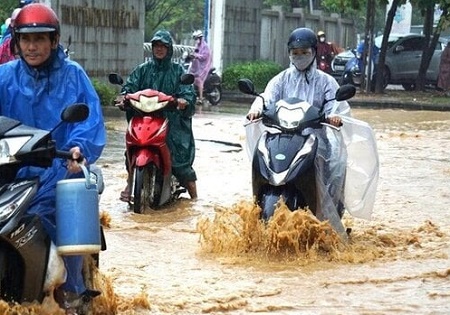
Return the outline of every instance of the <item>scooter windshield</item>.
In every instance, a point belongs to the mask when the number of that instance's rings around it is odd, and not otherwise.
[[[145,89],[132,94],[127,94],[126,98],[129,100],[131,106],[140,111],[147,113],[153,112],[165,107],[169,102],[173,100],[173,97],[165,94],[156,90],[150,89]]]
[[[168,101],[159,102],[158,97],[159,96],[149,97],[144,96],[146,95],[141,95],[138,101],[136,100],[130,99],[130,105],[135,108],[143,112],[148,113],[153,112],[159,110],[167,105]]]

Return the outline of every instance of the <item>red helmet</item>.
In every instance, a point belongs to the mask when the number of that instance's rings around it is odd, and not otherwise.
[[[15,20],[14,27],[14,33],[32,33],[53,32],[60,33],[60,27],[59,20],[55,13],[49,6],[39,3],[32,3],[22,8]]]

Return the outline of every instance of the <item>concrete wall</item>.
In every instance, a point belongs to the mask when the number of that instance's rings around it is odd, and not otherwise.
[[[304,9],[296,9],[292,12],[284,13],[280,7],[273,7],[273,10],[266,10],[262,11],[261,28],[261,59],[271,60],[287,67],[289,60],[287,54],[287,41],[290,33],[295,29],[299,27],[308,27],[317,33],[320,29],[325,32],[327,36],[327,40],[337,43],[340,47],[355,47],[356,34],[353,21],[336,17],[327,16],[320,11],[317,11],[312,14],[306,13]]]
[[[69,1],[59,0],[45,0],[41,2],[51,6],[60,18],[61,26],[61,43],[65,46],[70,35],[73,41],[70,48],[72,52],[71,58],[81,64],[90,77],[105,78],[109,72],[117,72],[126,76],[135,66],[144,60],[142,47],[144,40],[144,0],[73,0]]]
[[[220,74],[225,67],[234,63],[263,59],[274,61],[287,66],[286,42],[291,30],[301,26],[311,27],[314,31],[325,30],[329,40],[334,41],[343,47],[354,46],[356,38],[352,21],[324,15],[319,12],[312,15],[299,10],[291,13],[284,13],[276,8],[272,10],[262,10],[262,1],[222,0],[210,1],[208,42],[212,48],[213,64]],[[105,79],[109,72],[117,72],[125,76],[137,65],[144,61],[149,48],[144,42],[145,11],[144,0],[40,0],[52,7],[60,18],[62,35],[61,42],[65,46],[70,35],[72,39],[71,58],[81,64],[90,76]],[[176,48],[176,58],[185,50]]]
[[[260,59],[260,42],[262,1],[225,0],[225,7],[223,37],[223,64],[226,65],[237,62]]]
[[[287,48],[287,40],[291,31],[298,27],[308,27],[316,31],[322,30],[326,32],[329,41],[335,42],[342,47],[354,47],[356,43],[356,34],[353,21],[335,16],[328,16],[319,11],[314,12],[314,14],[305,13],[304,9],[298,9],[293,12],[285,13],[278,7],[268,10],[262,10],[261,1],[222,0],[215,0],[211,5],[211,26],[209,42],[213,50],[213,63],[220,73],[228,66],[234,63],[249,61],[257,59],[271,60],[282,65],[288,65]]]

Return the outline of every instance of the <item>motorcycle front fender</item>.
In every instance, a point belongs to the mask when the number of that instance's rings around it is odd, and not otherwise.
[[[295,187],[287,185],[282,186],[266,186],[260,193],[258,197],[259,206],[261,207],[261,219],[267,221],[273,216],[278,204],[282,199],[286,204],[291,211],[295,211],[300,207],[304,206],[304,203],[301,197]]]
[[[151,163],[155,164],[157,168],[161,169],[163,176],[168,176],[171,172],[172,166],[172,162],[170,152],[166,144],[158,148],[161,150],[157,151],[153,150],[147,147],[139,148],[134,148],[131,150],[127,151],[127,157],[131,168],[139,167],[143,167]]]
[[[150,163],[150,162],[154,162],[157,167],[161,167],[160,158],[153,152],[147,148],[140,148],[135,151],[133,155],[134,165],[136,167],[142,167]]]

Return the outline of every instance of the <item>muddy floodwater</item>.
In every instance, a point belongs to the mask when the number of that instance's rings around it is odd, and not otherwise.
[[[99,164],[104,169],[106,189],[101,199],[101,210],[110,215],[110,226],[106,231],[108,249],[101,254],[100,271],[111,281],[119,314],[446,314],[450,314],[450,112],[354,109],[353,116],[370,123],[375,130],[380,158],[380,177],[373,218],[371,222],[344,216],[345,225],[352,228],[352,241],[350,246],[342,248],[331,240],[324,241],[325,248],[297,246],[280,241],[280,235],[258,225],[252,204],[250,166],[245,150],[240,149],[246,139],[242,115],[205,111],[199,111],[194,118],[194,130],[197,148],[195,166],[198,176],[199,200],[191,202],[187,197],[161,211],[149,210],[143,215],[133,214],[118,198],[126,180],[123,162],[123,132],[126,125],[119,119],[108,118],[109,143]],[[289,228],[284,235],[293,236]]]
[[[373,217],[370,222],[344,215],[344,224],[352,229],[350,245],[343,247],[334,239],[326,239],[319,233],[323,226],[304,215],[294,217],[280,209],[277,227],[260,226],[257,219],[257,212],[252,204],[250,166],[246,153],[242,148],[245,138],[242,115],[201,110],[194,116],[194,132],[196,140],[196,158],[194,166],[197,172],[199,200],[191,201],[185,194],[183,199],[159,211],[149,210],[144,214],[134,214],[118,199],[125,182],[123,134],[126,126],[121,118],[107,118],[108,144],[98,164],[103,168],[106,185],[100,208],[109,219],[109,226],[105,230],[108,249],[100,254],[100,272],[105,279],[109,290],[103,297],[109,301],[111,311],[120,314],[399,314],[450,314],[450,112],[354,109],[353,117],[369,122],[375,130],[380,160],[380,176]],[[284,223],[295,219],[308,229],[308,235],[316,238],[314,242],[295,241],[296,231]]]

